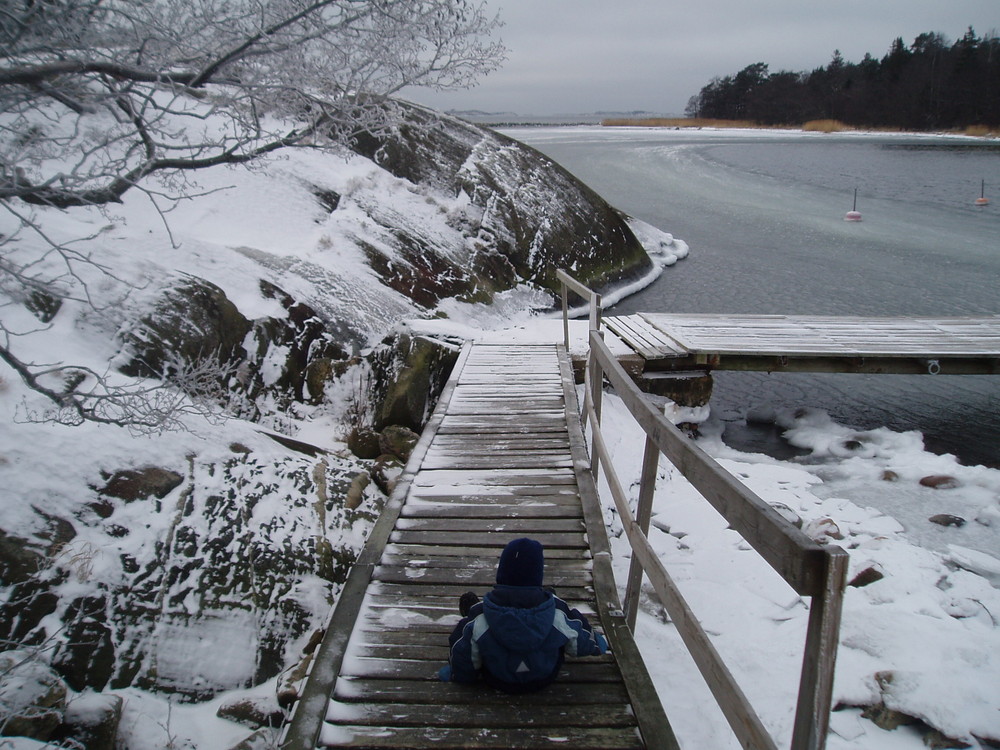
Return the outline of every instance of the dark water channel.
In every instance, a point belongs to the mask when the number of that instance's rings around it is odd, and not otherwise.
[[[938,137],[833,135],[762,132],[627,130],[592,128],[523,128],[505,132],[536,148],[566,167],[617,207],[688,242],[692,253],[648,288],[617,305],[612,313],[671,312],[940,316],[1000,314],[1000,145],[980,140]],[[726,424],[725,440],[735,447],[785,457],[791,449],[772,430],[745,425],[746,411],[753,406],[822,408],[840,423],[864,430],[884,425],[898,431],[920,430],[930,450],[957,455],[964,463],[1000,467],[1000,376],[918,376],[716,373],[713,410]],[[844,222],[857,187],[862,223]],[[984,208],[974,206],[983,179],[994,200]]]

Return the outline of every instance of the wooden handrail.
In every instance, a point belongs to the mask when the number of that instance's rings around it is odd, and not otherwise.
[[[840,547],[820,545],[792,525],[685,436],[649,402],[614,357],[597,331],[591,330],[583,413],[592,430],[591,464],[596,476],[603,461],[607,480],[633,553],[624,607],[627,620],[633,626],[638,606],[639,585],[645,572],[743,747],[773,750],[777,747],[723,662],[647,539],[659,454],[664,455],[799,595],[812,597],[791,748],[795,750],[824,750],[832,700],[832,686],[848,557]],[[639,501],[635,516],[616,474],[600,430],[600,409],[605,377],[647,435],[639,493]]]
[[[564,335],[564,345],[568,352],[570,348],[568,292],[572,291],[587,301],[589,309],[589,330],[599,330],[601,325],[601,306],[602,302],[601,295],[593,291],[561,269],[557,269],[556,274],[557,278],[560,282]]]

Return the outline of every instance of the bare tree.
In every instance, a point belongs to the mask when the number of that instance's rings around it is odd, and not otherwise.
[[[155,196],[159,189],[174,198],[192,194],[186,173],[222,164],[244,164],[285,147],[336,147],[363,132],[376,132],[393,124],[392,96],[410,85],[446,89],[466,87],[499,66],[504,47],[490,39],[500,22],[486,13],[482,0],[1,0],[0,5],[0,202],[12,231],[0,230],[0,314],[8,305],[58,306],[63,299],[76,299],[94,307],[85,277],[95,270],[113,277],[113,271],[82,249],[89,238],[66,239],[49,235],[32,206],[62,209],[119,202],[133,188]],[[177,423],[169,415],[181,409],[162,389],[114,385],[114,379],[85,369],[22,361],[11,346],[19,337],[37,333],[38,327],[23,328],[0,319],[0,357],[33,389],[49,398],[60,421],[105,421],[153,431]],[[73,387],[45,385],[58,377],[71,382]],[[194,382],[204,381],[204,371],[186,372]]]
[[[482,4],[466,0],[10,0],[0,6],[0,200],[20,199],[29,203],[62,207],[113,202],[149,174],[198,169],[224,163],[242,163],[286,146],[348,140],[356,133],[386,124],[386,98],[411,85],[444,89],[468,86],[500,64],[503,47],[488,40],[499,21],[486,15]]]

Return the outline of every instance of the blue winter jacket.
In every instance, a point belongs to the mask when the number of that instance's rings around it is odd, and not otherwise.
[[[607,651],[607,643],[601,635],[594,633],[586,617],[544,588],[497,585],[482,601],[473,606],[466,617],[458,623],[450,637],[450,679],[457,682],[472,683],[482,677],[488,684],[508,692],[525,692],[542,688],[551,683],[557,676],[565,655],[578,656],[600,655]]]

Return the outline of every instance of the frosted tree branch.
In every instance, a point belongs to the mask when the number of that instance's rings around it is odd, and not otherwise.
[[[478,0],[236,0],[159,0],[145,4],[122,0],[54,0],[50,3],[7,4],[0,18],[0,198],[62,208],[115,202],[150,175],[248,162],[283,148],[304,144],[348,142],[359,133],[387,127],[392,119],[386,98],[411,85],[446,89],[466,87],[497,67],[505,55],[502,46],[489,38],[499,25]]]

